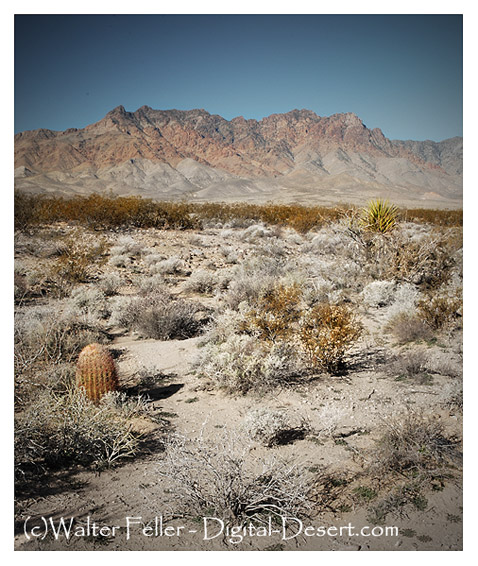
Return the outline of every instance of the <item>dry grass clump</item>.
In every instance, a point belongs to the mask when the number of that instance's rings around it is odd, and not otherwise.
[[[395,419],[386,421],[386,431],[378,442],[374,460],[380,474],[400,473],[414,476],[432,474],[443,468],[452,461],[460,457],[457,440],[446,436],[441,422],[433,416],[426,416],[417,412],[409,411],[403,415],[399,415]]]
[[[310,499],[311,485],[305,471],[275,455],[266,460],[249,457],[250,448],[243,438],[225,435],[217,444],[208,443],[202,437],[195,439],[173,436],[168,443],[164,459],[160,461],[159,473],[175,484],[171,491],[177,500],[178,510],[190,517],[206,516],[219,517],[227,523],[232,522],[236,525],[241,522],[264,522],[270,517],[279,517],[283,516],[301,518],[307,517],[312,507]]]
[[[391,332],[397,341],[401,344],[412,342],[428,341],[432,339],[434,335],[433,331],[429,325],[419,316],[416,314],[406,314],[405,312],[401,312],[389,320],[387,327]]]
[[[244,421],[243,428],[250,438],[259,442],[268,447],[289,444],[295,441],[304,439],[310,431],[310,425],[304,417],[294,418],[286,412],[282,410],[273,410],[262,408],[249,412]]]
[[[55,367],[65,364],[71,364],[82,349],[88,344],[94,342],[104,342],[104,337],[101,332],[67,313],[62,313],[59,309],[56,313],[51,307],[32,308],[15,314],[14,339],[15,400],[17,405],[24,405],[40,389],[44,388],[48,381],[48,377]]]
[[[428,353],[421,349],[410,349],[402,352],[393,360],[388,369],[389,373],[399,379],[412,379],[419,383],[429,383],[431,378],[430,375],[430,365]]]
[[[345,305],[332,305],[324,303],[317,305],[308,311],[302,319],[300,326],[300,342],[305,351],[311,365],[315,368],[323,369],[331,373],[337,373],[344,369],[345,356],[348,350],[361,335],[362,327],[352,310]]]
[[[132,432],[125,414],[106,397],[98,407],[88,400],[81,390],[72,390],[66,394],[59,395],[50,391],[44,392],[23,412],[16,417],[15,430],[15,472],[20,481],[32,479],[49,470],[67,467],[77,464],[85,466],[93,465],[100,469],[111,465],[120,459],[134,456],[139,439]]]
[[[173,297],[170,293],[164,290],[158,290],[150,294],[131,300],[125,307],[124,311],[118,318],[118,322],[123,326],[135,329],[144,337],[165,340],[190,338],[199,334],[209,318],[204,306],[195,303]]]

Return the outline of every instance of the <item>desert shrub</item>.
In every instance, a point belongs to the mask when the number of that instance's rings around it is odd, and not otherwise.
[[[27,229],[31,227],[60,221],[75,222],[97,230],[124,227],[144,228],[153,227],[167,229],[195,229],[200,228],[200,221],[192,215],[191,207],[187,203],[157,202],[135,196],[118,197],[95,194],[67,198],[41,195],[35,196],[17,192],[15,196],[15,223],[16,229]]]
[[[128,310],[137,298],[130,295],[117,295],[108,300],[108,307],[111,314],[107,322],[109,326],[129,327],[131,324],[131,318],[128,314]],[[149,295],[149,290],[148,293],[144,293]]]
[[[241,330],[244,326],[245,322],[245,312],[247,308],[247,305],[243,304],[239,310],[235,310],[227,308],[223,310],[213,312],[205,330],[203,337],[201,341],[202,345],[211,344],[219,344],[225,342],[231,335],[240,334]]]
[[[62,367],[73,362],[83,347],[92,342],[104,342],[105,339],[101,332],[60,311],[56,312],[50,307],[31,308],[24,312],[18,312],[15,316],[14,339],[15,402],[18,405],[23,405],[33,396],[50,382],[50,374],[55,371],[56,365]]]
[[[455,378],[463,377],[463,365],[461,357],[457,358],[453,356],[452,357],[448,351],[435,351],[429,358],[428,367],[431,372],[444,376]]]
[[[137,440],[125,419],[110,407],[103,405],[96,406],[87,399],[83,392],[76,390],[61,396],[51,392],[44,392],[27,409],[17,416],[15,426],[15,471],[20,480],[54,469],[71,466],[75,464],[87,466],[92,464],[98,468],[109,466],[120,459],[133,456],[137,445]]]
[[[237,234],[238,239],[242,241],[249,242],[256,242],[258,239],[270,237],[273,235],[272,231],[268,229],[263,225],[254,224],[250,226],[241,232]]]
[[[240,252],[237,251],[237,249],[231,246],[221,246],[219,249],[219,253],[224,257],[224,261],[229,264],[236,264],[239,262],[240,256]]]
[[[300,381],[305,373],[302,361],[299,357],[295,346],[286,342],[267,343],[260,341],[254,336],[231,334],[223,342],[209,342],[202,349],[196,363],[196,367],[200,376],[209,379],[228,392],[245,394],[250,391],[265,392]]]
[[[138,417],[148,416],[152,416],[152,409],[151,405],[146,398],[141,395],[133,396],[128,396],[124,391],[110,391],[103,396],[101,400],[101,404],[105,409],[106,411],[110,411],[127,420]]]
[[[111,247],[110,251],[111,255],[117,256],[120,255],[126,255],[130,257],[135,256],[141,255],[142,251],[142,246],[137,242],[129,235],[124,235],[119,237],[116,245]]]
[[[391,245],[387,253],[387,274],[392,278],[414,284],[425,290],[434,290],[448,282],[453,270],[457,265],[457,254],[462,247],[461,234],[459,230],[436,230],[418,240],[408,238],[399,234],[391,241]]]
[[[337,223],[332,225],[324,227],[314,235],[310,234],[311,240],[303,245],[301,249],[305,252],[312,252],[321,255],[333,255],[351,258],[355,258],[357,245],[347,234],[346,226],[340,223]]]
[[[239,307],[240,303],[245,302],[253,303],[265,293],[274,287],[287,272],[284,262],[275,258],[253,258],[243,262],[236,267],[231,274],[231,278],[227,292],[224,296],[224,301],[228,307],[235,309]]]
[[[366,208],[362,209],[362,214],[361,223],[365,229],[374,232],[387,233],[393,230],[397,223],[398,217],[398,208],[387,201],[379,199],[375,201],[371,201]]]
[[[333,434],[343,421],[350,413],[350,409],[345,406],[329,401],[317,408],[319,427],[316,433],[317,436],[322,437],[331,437]]]
[[[180,274],[184,272],[186,268],[185,262],[179,258],[175,256],[168,258],[151,265],[150,269],[152,273],[159,274]]]
[[[247,414],[243,424],[243,428],[250,438],[259,442],[269,447],[280,445],[289,444],[297,440],[304,439],[310,430],[310,426],[307,420],[303,417],[293,417],[282,410],[273,410],[263,408],[251,411]]]
[[[93,323],[100,319],[104,319],[110,314],[109,312],[105,294],[101,290],[94,287],[89,287],[81,286],[74,289],[71,294],[69,304],[66,308],[66,312],[71,314],[71,316],[84,317],[85,322]]]
[[[433,337],[433,332],[429,325],[420,317],[416,313],[412,314],[406,314],[405,312],[401,312],[389,320],[387,327],[399,343],[403,344],[409,342],[430,341]]]
[[[218,283],[217,275],[208,271],[204,270],[200,270],[193,272],[191,276],[183,288],[187,291],[202,294],[209,294],[213,293]]]
[[[243,228],[259,222],[270,225],[285,226],[303,233],[319,228],[328,223],[334,223],[351,214],[356,214],[355,208],[348,205],[331,207],[278,204],[269,204],[259,205],[244,203],[227,204],[215,203],[156,202],[152,200],[134,196],[125,197],[105,196],[97,194],[67,198],[42,195],[31,195],[16,190],[15,195],[15,230],[25,230],[41,225],[60,221],[75,222],[97,229],[116,229],[120,227],[175,229],[199,229],[203,226],[217,227],[224,225]],[[441,226],[462,226],[462,211],[415,209],[403,210],[401,215],[409,221],[429,223]]]
[[[433,329],[440,329],[449,325],[461,315],[462,305],[462,300],[457,294],[453,295],[447,294],[439,294],[426,297],[418,303],[418,309],[420,314],[428,325]]]
[[[444,387],[443,394],[443,405],[450,410],[454,411],[463,412],[463,388],[462,383],[458,382],[453,382]]]
[[[364,287],[362,294],[363,299],[366,305],[373,307],[381,307],[389,305],[393,301],[396,284],[392,281],[373,281]]]
[[[181,299],[174,298],[168,291],[157,291],[151,294],[132,300],[125,308],[118,321],[124,326],[134,328],[145,337],[163,340],[190,338],[200,333],[208,318],[205,308],[198,304]]]
[[[58,363],[58,364],[46,366],[42,371],[45,377],[45,385],[47,389],[55,393],[64,394],[70,391],[75,387],[76,371],[76,365],[72,363]]]
[[[387,318],[390,320],[400,315],[414,313],[419,299],[420,293],[417,287],[409,283],[398,283],[393,296],[393,301],[387,310]]]
[[[30,287],[27,283],[25,275],[16,270],[15,269],[14,276],[14,297],[15,303],[20,304],[27,298],[31,291]]]
[[[109,247],[105,240],[99,240],[92,243],[83,243],[82,233],[78,232],[74,232],[64,240],[64,246],[58,256],[51,269],[51,276],[58,281],[60,289],[68,290],[73,285],[87,281],[91,275],[91,269],[93,265],[106,259],[106,255]]]
[[[294,331],[294,324],[298,322],[300,315],[299,303],[301,294],[300,289],[296,285],[287,286],[283,284],[278,284],[273,287],[265,291],[262,296],[258,297],[253,303],[254,307],[246,313],[243,329],[246,332],[255,332],[260,340],[268,340],[272,341],[289,339]]]
[[[104,274],[100,279],[98,283],[100,290],[108,297],[116,295],[123,282],[121,277],[115,273],[110,274]]]
[[[438,419],[432,416],[426,416],[417,412],[410,411],[393,419],[385,421],[386,431],[378,442],[374,456],[374,460],[381,473],[396,473],[417,475],[435,471],[444,467],[450,460],[459,457],[456,439],[446,437],[442,423]]]
[[[209,443],[202,438],[190,439],[175,436],[171,438],[167,446],[165,457],[160,463],[159,472],[174,484],[172,491],[182,512],[191,517],[206,516],[220,517],[228,523],[263,521],[270,517],[290,516],[299,518],[307,516],[311,508],[310,494],[311,490],[310,481],[305,472],[296,465],[274,456],[268,459],[247,458],[250,448],[243,439],[229,435],[221,439],[217,444]]]
[[[38,308],[31,308],[24,312],[16,313],[14,330],[15,344],[15,366],[18,371],[25,371],[35,364],[43,362],[53,363],[70,362],[74,359],[84,346],[91,342],[103,340],[101,333],[79,322],[75,317],[65,314],[60,309],[57,313],[50,307],[42,307]]]
[[[113,255],[109,258],[108,263],[110,265],[114,267],[118,267],[125,268],[132,264],[132,257],[126,254],[121,254],[123,255]]]
[[[335,284],[322,276],[318,276],[308,280],[306,286],[305,284],[302,290],[302,299],[305,305],[310,308],[320,303],[334,303],[341,302],[341,294],[339,290],[337,290]]]
[[[311,308],[302,318],[299,335],[300,341],[311,364],[315,368],[323,369],[331,373],[338,373],[344,366],[346,352],[361,335],[361,325],[352,311],[346,305],[332,305],[324,303]]]
[[[135,286],[137,287],[141,295],[147,295],[153,293],[157,291],[164,291],[166,288],[166,280],[162,274],[156,274],[154,275],[141,277],[137,280],[134,281]]]
[[[430,381],[429,368],[429,358],[426,352],[421,349],[410,349],[402,352],[397,356],[395,358],[388,367],[389,373],[397,378],[412,379],[420,383],[426,383]]]
[[[405,209],[401,214],[409,221],[432,224],[433,225],[448,227],[459,227],[463,225],[463,210],[439,210],[427,209]]]
[[[162,254],[152,252],[144,256],[143,260],[145,264],[149,267],[150,267],[168,258]]]

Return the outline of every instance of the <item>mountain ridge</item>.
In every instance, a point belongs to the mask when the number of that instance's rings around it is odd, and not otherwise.
[[[362,199],[373,194],[405,201],[427,202],[432,201],[451,206],[460,206],[462,189],[462,138],[455,137],[441,142],[387,139],[379,128],[369,129],[355,113],[343,113],[322,117],[307,109],[295,109],[283,114],[272,114],[259,120],[236,117],[230,120],[202,109],[182,110],[157,110],[145,105],[130,113],[120,104],[100,120],[83,128],[69,128],[63,131],[40,129],[15,134],[15,184],[17,188],[42,192],[82,193],[112,191],[118,194],[140,194],[153,198],[182,198],[203,199],[206,190],[208,199],[262,200],[266,198],[283,201],[318,202]]]

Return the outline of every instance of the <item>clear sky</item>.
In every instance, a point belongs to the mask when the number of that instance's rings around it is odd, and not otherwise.
[[[156,109],[184,109],[201,108],[229,119],[239,115],[254,119],[299,108],[307,108],[322,116],[343,112],[355,112],[369,128],[378,127],[391,139],[439,140],[462,135],[463,108],[462,17],[458,15],[225,15],[221,16],[201,15],[69,15],[15,16],[15,132],[43,128],[63,130],[69,127],[81,128],[102,118],[110,110],[119,105],[132,112],[144,104]]]

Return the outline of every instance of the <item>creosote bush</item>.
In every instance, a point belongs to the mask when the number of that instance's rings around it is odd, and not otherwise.
[[[324,303],[315,306],[306,313],[301,321],[300,334],[300,341],[312,366],[333,373],[339,372],[344,368],[345,356],[348,350],[361,335],[362,327],[351,309],[344,305],[332,305]]]
[[[69,198],[29,194],[16,190],[14,203],[15,219],[15,230],[27,230],[33,227],[61,221],[73,222],[97,229],[115,229],[123,227],[174,229],[201,229],[203,225],[212,225],[223,224],[248,226],[253,222],[262,222],[270,225],[287,226],[302,233],[342,219],[356,210],[350,205],[330,207],[275,204],[258,205],[245,203],[226,204],[222,203],[199,203],[157,202],[139,197],[122,197],[97,195],[77,196]],[[447,226],[462,226],[462,211],[412,209],[401,212],[404,217],[415,222],[429,222],[434,225]]]

